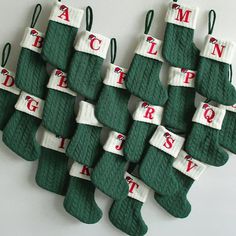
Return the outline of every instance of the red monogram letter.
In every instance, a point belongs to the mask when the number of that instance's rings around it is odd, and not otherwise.
[[[203,109],[205,109],[204,116],[204,117],[207,121],[208,123],[212,123],[213,120],[215,116],[215,111],[211,108],[210,108],[208,104],[204,104]]]
[[[183,9],[179,8],[181,9],[178,9],[178,14],[175,20],[182,22],[189,23],[189,17],[191,12],[192,12],[191,10],[187,10],[184,12],[183,13]]]
[[[153,55],[157,55],[158,51],[156,50],[155,52],[154,49],[156,45],[156,43],[154,42],[150,42],[151,46],[148,52],[146,52]]]
[[[130,186],[129,188],[129,192],[132,193],[133,193],[133,192],[135,188],[138,189],[139,187],[139,186],[136,182],[135,183],[131,177],[128,176],[127,175],[126,180]]]
[[[65,138],[61,138],[61,142],[59,148],[64,149],[66,148],[64,146],[65,142]]]
[[[61,78],[58,84],[56,85],[63,88],[67,88],[68,87],[67,82],[67,80],[65,76],[61,76]]]
[[[39,48],[42,48],[43,44],[44,38],[40,37],[41,36],[36,36],[35,40],[32,46]]]
[[[69,18],[69,11],[67,7],[65,7],[61,6],[61,10],[64,12],[59,16],[58,17],[64,20],[69,22],[70,21]]]
[[[116,150],[121,150],[123,148],[124,136],[120,134],[116,137],[120,140],[121,140],[121,141],[120,145],[117,145],[115,146]]]
[[[145,113],[144,118],[146,118],[152,120],[153,118],[153,114],[155,113],[155,109],[151,107],[148,107]]]
[[[14,78],[12,76],[8,75],[6,75],[6,79],[5,80],[2,84],[7,87],[12,87],[14,84]]]
[[[38,107],[39,102],[30,97],[28,100],[27,107],[29,110],[35,112]]]
[[[90,173],[88,167],[84,165],[80,173],[81,174],[85,175],[90,176]]]
[[[91,39],[90,44],[91,49],[95,50],[99,50],[101,46],[102,40],[99,39],[95,37]],[[96,41],[98,45],[96,47]]]
[[[188,155],[184,158],[188,161],[186,172],[187,171],[188,172],[192,169],[198,166],[198,165],[194,163],[191,161],[192,157]]]
[[[195,73],[191,72],[187,72],[185,78],[184,83],[185,83],[189,84],[190,80],[195,78]]]
[[[173,146],[173,144],[175,141],[171,136],[169,133],[166,133],[164,136],[166,137],[166,141],[163,146],[168,149],[171,149]]]
[[[221,45],[221,49],[220,50],[220,45],[216,43],[214,46],[214,48],[212,54],[212,55],[216,55],[216,53],[217,53],[219,57],[223,57],[222,56],[224,49],[226,46]]]
[[[121,72],[119,74],[119,78],[117,82],[119,84],[123,84],[126,74],[127,73]]]

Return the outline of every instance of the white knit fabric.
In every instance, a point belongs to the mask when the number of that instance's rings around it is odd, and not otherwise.
[[[47,85],[47,88],[53,89],[61,92],[66,93],[73,96],[77,96],[77,93],[68,88],[67,79],[67,74],[61,71],[62,70],[55,69],[52,73],[50,77],[49,81]]]
[[[151,145],[167,153],[175,158],[177,157],[184,144],[185,140],[186,139],[173,133],[168,130],[164,127],[162,126],[158,126],[157,130],[155,132],[149,142]]]
[[[200,54],[201,56],[221,62],[229,64],[232,64],[234,57],[235,48],[235,44],[234,42],[222,39],[219,39],[211,35],[207,35],[205,42],[205,45],[203,49]]]
[[[189,28],[192,29],[196,29],[197,20],[199,11],[199,8],[195,7],[188,6],[180,4],[175,2],[171,2],[168,7],[168,8],[165,20],[166,22]]]
[[[160,125],[162,120],[164,108],[163,107],[150,105],[146,102],[142,101],[140,102],[139,102],[137,107],[133,114],[133,120],[139,121],[156,125]]]
[[[186,87],[193,88],[195,87],[196,71],[189,70],[187,69],[174,67],[170,67],[169,72],[169,85],[173,86]]]
[[[224,109],[228,111],[236,113],[236,104],[232,105],[234,106],[228,106],[220,105],[219,107],[220,109]]]
[[[91,173],[92,169],[87,167],[87,166],[80,164],[76,162],[74,162],[70,170],[70,176],[83,179],[90,181],[91,181]]]
[[[199,179],[199,178],[206,169],[208,167],[203,163],[199,161],[194,159],[184,151],[182,150],[181,150],[178,156],[174,161],[173,163],[173,167],[189,177],[195,180]]]
[[[20,93],[20,89],[17,88],[15,84],[15,73],[14,73],[6,68],[4,68],[0,66],[0,89],[7,91],[14,94],[19,95]]]
[[[84,101],[81,101],[79,105],[79,109],[78,114],[76,118],[76,122],[80,124],[84,124],[92,126],[102,127],[102,125],[97,119],[95,116],[95,107],[94,105]]]
[[[86,32],[82,32],[77,42],[76,41],[75,50],[77,51],[84,52],[90,54],[95,55],[104,59],[105,59],[109,48],[110,43],[110,39],[102,35],[95,33],[90,32],[88,31],[84,31]]]
[[[151,36],[152,35],[146,35],[146,34],[142,36],[140,41],[135,51],[136,54],[149,58],[154,59],[159,61],[164,62],[164,58],[162,56],[162,52],[163,42],[160,40]]]
[[[123,152],[123,143],[126,137],[122,134],[114,131],[111,131],[109,134],[109,136],[104,146],[103,147],[104,150],[108,152],[122,156],[124,155]]]
[[[42,146],[48,149],[54,150],[58,152],[65,153],[66,151],[66,149],[70,141],[71,140],[60,137],[45,129],[43,130],[43,134],[41,142],[41,146]]]
[[[45,101],[37,97],[22,91],[20,95],[16,104],[15,105],[15,109],[28,114],[37,118],[42,119],[44,105]]]
[[[44,37],[44,33],[42,33],[37,30],[33,28],[29,28],[29,27],[25,30],[23,38],[20,44],[21,47],[28,49],[37,53],[41,53],[43,44]]]
[[[106,85],[118,88],[125,89],[126,89],[124,79],[125,81],[125,77],[128,71],[128,69],[117,66],[113,64],[109,64],[109,66],[108,66],[105,78],[103,82]]]
[[[53,7],[50,15],[49,20],[55,21],[55,22],[71,26],[76,28],[80,28],[84,13],[84,10],[75,8],[70,6],[65,5],[64,3],[56,2]]]
[[[215,129],[221,130],[223,122],[226,112],[226,110],[221,108],[210,105],[207,103],[201,103],[195,113],[193,117],[192,121]]]

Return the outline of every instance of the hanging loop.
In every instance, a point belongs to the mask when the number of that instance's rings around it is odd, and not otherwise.
[[[58,0],[58,2],[61,2],[61,0]]]
[[[216,12],[214,10],[210,10],[208,17],[208,33],[211,34],[213,33],[215,23],[216,19]]]
[[[179,0],[173,0],[173,2],[177,2]]]
[[[147,34],[148,34],[151,27],[152,22],[153,20],[154,14],[154,10],[149,10],[146,16],[145,25],[145,29],[144,33]]]
[[[89,5],[86,9],[86,30],[89,31],[91,30],[93,22],[93,11],[91,7]]]
[[[42,10],[42,8],[41,4],[37,4],[34,10],[34,11],[31,23],[31,28],[34,28],[36,24],[40,14]]]
[[[204,102],[206,103],[210,103],[211,101],[212,100],[207,98]]]
[[[4,67],[5,67],[6,64],[8,60],[11,50],[11,44],[10,43],[6,43],[3,49],[2,56],[2,62],[1,66]]]
[[[111,41],[111,63],[114,64],[116,58],[117,50],[117,42],[115,38],[112,38]]]
[[[230,65],[229,70],[229,79],[230,83],[232,83],[232,79],[233,75],[232,65]]]

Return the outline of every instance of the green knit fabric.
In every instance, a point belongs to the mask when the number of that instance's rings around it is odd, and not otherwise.
[[[35,136],[41,122],[41,120],[32,116],[29,115],[21,112],[17,110],[16,109],[14,113],[5,127],[3,131],[3,142],[13,151],[24,159],[29,161],[33,161],[37,159],[41,156],[41,147],[37,141]]]
[[[198,65],[200,52],[193,42],[194,32],[194,30],[189,28],[169,23],[167,23],[165,33],[162,53],[164,58],[168,62],[173,66],[181,68],[184,68],[192,70],[196,70]]]
[[[23,91],[40,98],[44,98],[46,94],[46,89],[45,87],[48,81],[49,77],[46,68],[46,64],[42,59],[40,54],[25,48],[22,48],[21,51],[18,62],[15,81],[16,86]]]
[[[230,83],[229,79],[229,75],[230,65],[225,63],[220,62],[210,59],[202,57],[200,59],[197,76],[196,81],[196,88],[197,92],[211,100],[212,100],[220,104],[227,105],[234,105],[236,102],[236,90],[234,86]]]
[[[236,113],[229,111],[227,111],[225,116],[222,128],[220,132],[220,136],[219,141],[220,145],[222,146],[233,153],[236,154]]]
[[[56,193],[56,194],[65,195],[66,193],[69,181],[68,163],[68,159],[64,153],[62,153],[42,147],[42,153],[39,159],[38,167],[36,175],[36,181],[39,186],[49,191]]]
[[[111,208],[109,212],[109,218],[113,225],[122,231],[132,236],[141,236],[145,235],[148,229],[148,228],[141,216],[141,210],[143,203],[135,199],[128,197],[123,200],[118,201],[114,201]]]
[[[126,168],[126,160],[121,156],[108,152],[104,152],[94,169],[91,176],[91,179],[94,185],[103,192],[110,197],[115,200],[121,200],[127,197],[128,192],[129,188],[124,176]]]
[[[72,56],[74,43],[78,30],[77,28],[63,24],[58,23],[50,20],[48,26],[42,50],[42,55],[43,59],[55,67],[60,69],[63,71],[67,71]]]
[[[7,124],[3,131],[3,140],[6,145],[12,150],[26,160],[33,161],[40,157],[41,151],[41,147],[36,141],[35,136],[41,122],[41,120],[37,118],[24,113],[16,110]],[[46,65],[39,54],[26,48],[22,48],[18,62],[15,81],[16,86],[20,89],[30,94],[43,99],[46,93],[46,85],[48,81],[48,75],[46,69]]]
[[[160,71],[163,63],[157,60],[149,58],[136,54],[133,59],[125,81],[126,86],[129,91],[134,95],[148,102],[153,105],[164,105],[168,98],[167,90],[162,84],[159,78]]]
[[[194,180],[178,171],[179,170],[174,169],[173,172],[175,177],[179,184],[179,189],[177,192],[170,196],[163,196],[156,193],[155,194],[155,200],[168,212],[175,217],[181,218],[185,218],[186,217],[190,214],[191,210],[191,205],[188,200],[187,198],[187,194],[190,188],[194,182]]]
[[[194,88],[181,87],[177,86],[173,86],[169,85],[168,91],[169,95],[169,98],[165,106],[165,108],[162,121],[164,126],[177,130],[182,133],[189,133],[192,125],[192,118],[194,114],[195,110],[195,104],[194,106],[195,96],[195,92]]]
[[[128,108],[128,104],[130,96],[130,93],[126,90],[122,89],[104,85],[104,86],[100,94],[99,99],[96,106],[95,111],[96,118],[105,126],[111,128],[111,129],[124,134],[127,132],[131,118]]]
[[[175,193],[178,189],[179,185],[173,173],[173,169],[172,164],[173,166],[174,157],[173,157],[166,153],[158,149],[153,146],[149,146],[149,147],[141,163],[140,162],[140,167],[139,171],[140,177],[144,182],[156,192],[157,192],[162,195],[169,195],[169,196]]]
[[[100,143],[100,137],[102,129],[101,127],[92,126],[83,124],[78,124],[77,127],[76,131],[69,144],[66,151],[66,155],[75,161],[89,167],[93,167],[96,163],[100,157],[102,153],[102,147]]]
[[[228,160],[228,155],[219,144],[219,130],[208,127],[198,123],[194,123],[191,131],[186,142],[185,148],[187,153],[192,156],[196,159],[207,164],[215,166],[221,166],[225,164]]]
[[[69,88],[88,99],[93,101],[97,100],[99,91],[100,91],[102,84],[102,79],[100,74],[102,66],[104,59],[95,55],[90,54],[82,52],[78,52],[76,50],[72,58],[68,73],[68,84]]]
[[[58,91],[49,88],[45,103],[42,122],[43,126],[50,131],[55,134],[67,138],[72,136],[76,127],[74,107],[76,99],[76,97],[69,94]]]
[[[102,212],[95,202],[94,196],[95,188],[93,184],[89,181],[82,179],[74,177],[71,177],[70,183],[69,186],[64,202],[64,206],[67,212],[84,223],[89,224],[93,224],[98,222],[102,217]]]
[[[0,130],[3,130],[7,123],[10,119],[15,110],[14,108],[16,101],[17,103],[18,95],[12,93],[4,90],[0,90]]]
[[[127,138],[124,144],[124,157],[129,161],[135,163],[140,161],[143,155],[147,149],[149,141],[151,138],[157,127],[157,126],[152,124],[146,123],[139,121],[134,121],[131,127],[127,136]]]

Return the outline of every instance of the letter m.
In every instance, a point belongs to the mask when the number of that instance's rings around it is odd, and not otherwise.
[[[178,14],[175,20],[182,22],[189,23],[190,13],[193,11],[189,10],[183,11],[184,10],[180,8],[179,10],[178,8]]]

